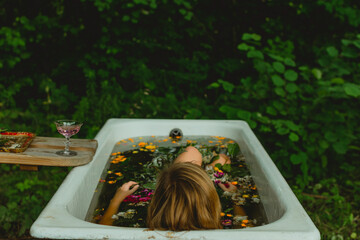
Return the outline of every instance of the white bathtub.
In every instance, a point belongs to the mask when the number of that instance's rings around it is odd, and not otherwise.
[[[320,240],[319,232],[268,155],[246,122],[242,121],[220,120],[177,120],[135,119],[109,119],[97,135],[98,148],[93,160],[89,164],[74,168],[68,175],[46,207],[32,226],[30,232],[33,237],[40,238],[65,239],[165,239],[169,238],[184,239],[204,239],[272,240]],[[259,227],[240,229],[208,230],[179,232],[163,231],[148,231],[143,228],[104,226],[88,222],[84,220],[86,216],[93,194],[113,148],[117,141],[128,138],[153,135],[160,136],[168,136],[170,131],[175,128],[180,128],[184,135],[202,135],[223,136],[235,140],[239,145],[244,155],[258,189],[269,223]]]

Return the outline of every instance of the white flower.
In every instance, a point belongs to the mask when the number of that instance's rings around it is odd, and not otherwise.
[[[130,209],[125,212],[120,212],[115,215],[112,216],[113,219],[118,219],[119,217],[128,218],[128,219],[133,218],[136,213],[136,210],[134,209]]]
[[[235,193],[230,192],[228,191],[224,191],[223,194],[223,196],[228,197],[232,197]]]
[[[149,202],[145,202],[141,201],[137,203],[136,202],[135,206],[147,206],[145,205],[149,204]]]
[[[126,211],[125,214],[124,218],[129,218],[127,219],[133,218],[136,212],[136,210],[134,209],[130,209]]]
[[[244,216],[238,215],[233,217],[233,221],[238,223],[244,220],[247,220],[248,216]]]

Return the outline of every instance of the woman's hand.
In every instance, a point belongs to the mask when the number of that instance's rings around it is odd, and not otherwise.
[[[120,205],[123,200],[128,196],[134,193],[139,187],[137,183],[133,181],[129,181],[121,186],[122,187],[118,188],[115,194],[103,216],[99,223],[105,225],[112,225],[114,220],[113,218],[112,220],[112,216],[117,213]]]
[[[219,184],[218,182],[219,187],[223,190],[229,192],[236,192],[237,188],[237,187],[229,182],[227,182],[224,184],[220,182]]]
[[[138,183],[137,183],[133,181],[128,181],[130,182],[125,183],[120,187],[117,190],[113,198],[113,200],[122,201],[128,196],[134,193],[139,187]]]

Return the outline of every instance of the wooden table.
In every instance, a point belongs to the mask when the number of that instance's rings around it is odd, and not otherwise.
[[[25,170],[37,170],[37,166],[78,166],[83,165],[89,163],[92,159],[96,151],[98,145],[97,140],[91,139],[71,139],[70,149],[77,152],[77,156],[66,157],[58,155],[54,152],[64,149],[65,145],[64,144],[65,138],[43,137],[35,137],[30,145],[24,152],[20,153],[16,153],[0,152],[0,163],[15,164],[20,164],[20,169]]]

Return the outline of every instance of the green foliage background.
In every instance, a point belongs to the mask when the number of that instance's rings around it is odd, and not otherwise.
[[[92,139],[108,118],[239,119],[247,121],[306,209],[325,239],[357,239],[360,233],[356,227],[360,220],[360,194],[359,163],[360,143],[359,138],[360,100],[360,2],[352,0],[277,1],[273,0],[217,1],[193,0],[88,0],[20,1],[0,0],[0,127],[16,131],[31,131],[43,136],[58,136],[52,121],[63,118],[74,118],[86,122],[77,137]],[[25,238],[31,225],[68,172],[67,168],[41,168],[39,172],[20,172],[17,166],[2,164],[0,168],[0,236]]]

